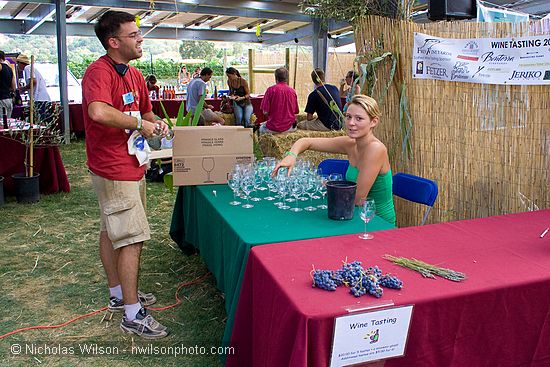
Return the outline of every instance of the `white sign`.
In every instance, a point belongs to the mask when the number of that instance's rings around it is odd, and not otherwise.
[[[414,79],[433,79],[450,81],[489,84],[532,85],[550,85],[550,35],[510,38],[450,39],[436,37],[420,33],[415,33],[414,38],[413,61],[412,66]]]
[[[364,313],[347,315],[335,318],[335,323],[330,367],[346,366],[404,355],[413,307],[412,305]]]

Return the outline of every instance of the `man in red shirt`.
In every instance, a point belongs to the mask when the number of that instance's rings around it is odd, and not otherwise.
[[[95,33],[107,52],[87,68],[82,82],[84,119],[86,138],[87,163],[100,207],[100,255],[110,289],[109,311],[125,311],[120,327],[125,333],[133,333],[150,339],[163,338],[169,331],[150,316],[144,307],[157,301],[154,295],[138,292],[139,262],[143,241],[150,239],[150,231],[145,212],[145,165],[141,166],[136,156],[129,154],[129,136],[136,130],[142,134],[132,134],[136,148],[155,133],[165,135],[169,130],[164,122],[155,120],[144,79],[140,72],[127,63],[142,56],[142,35],[135,22],[134,16],[128,13],[116,11],[108,11],[100,18],[95,26]]]
[[[295,125],[296,119],[295,115],[299,113],[297,97],[296,91],[288,85],[288,70],[285,68],[279,68],[275,70],[276,84],[268,88],[265,93],[261,105],[261,109],[267,117],[267,121],[260,125],[259,134],[270,134],[288,132],[294,131],[296,129]]]

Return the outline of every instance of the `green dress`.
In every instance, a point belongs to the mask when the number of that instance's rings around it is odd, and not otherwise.
[[[367,198],[375,200],[376,210],[376,214],[391,224],[396,225],[396,217],[393,200],[392,185],[392,173],[390,169],[386,174],[378,175],[369,192]],[[357,182],[357,178],[359,173],[358,169],[350,164],[346,172],[346,180],[354,182]]]

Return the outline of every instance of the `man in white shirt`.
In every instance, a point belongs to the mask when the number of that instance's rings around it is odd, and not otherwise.
[[[50,101],[50,97],[47,91],[46,87],[46,83],[44,79],[35,66],[33,78],[34,100],[38,102],[41,101]],[[24,87],[20,87],[19,90],[22,92],[30,90],[31,82],[30,71],[31,73],[30,61],[27,55],[21,54],[17,57],[16,61],[20,70],[23,70],[23,77],[25,81],[26,85]]]

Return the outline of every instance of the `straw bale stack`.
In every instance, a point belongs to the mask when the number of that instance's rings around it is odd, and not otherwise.
[[[225,122],[224,125],[229,126],[234,126],[235,124],[235,119],[234,114],[232,114],[220,113],[221,117],[223,118]]]
[[[430,80],[417,80],[412,78],[412,53],[414,31],[441,37],[462,38],[514,37],[527,34],[527,24],[498,23],[445,22],[429,24],[418,24],[377,17],[370,17],[358,22],[355,31],[357,53],[371,53],[383,39],[385,50],[399,54],[398,78],[405,81],[412,120],[411,138],[413,158],[407,159],[402,153],[403,134],[400,129],[398,88],[391,88],[382,107],[382,120],[375,133],[388,147],[393,172],[407,172],[438,181],[439,196],[427,222],[437,222],[481,217],[550,207],[550,120],[547,116],[550,105],[550,86],[526,86],[488,85]],[[418,225],[424,210],[417,205],[395,199],[399,226]],[[388,77],[387,71],[382,68],[377,76],[381,86]]]
[[[343,130],[339,131],[323,132],[303,130],[296,130],[295,132],[271,135],[267,134],[261,135],[259,139],[259,145],[264,156],[270,156],[278,159],[282,159],[285,152],[289,150],[295,141],[303,137],[332,137],[344,135],[346,134]],[[322,153],[321,152],[307,151],[299,156],[310,161],[317,166],[322,160],[329,158],[348,159],[345,155]]]
[[[235,118],[234,114],[231,114],[219,113],[224,120],[225,121],[224,125],[229,126],[234,126],[235,124]],[[254,113],[251,116],[250,121],[253,126],[257,119],[256,115]]]

